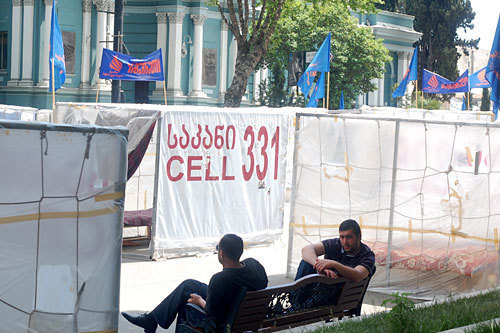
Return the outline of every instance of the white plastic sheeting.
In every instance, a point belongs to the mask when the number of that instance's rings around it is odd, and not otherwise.
[[[74,126],[0,120],[0,332],[117,332],[118,322],[123,205],[126,176],[126,157],[127,131],[124,127],[108,128],[96,126]]]
[[[13,120],[32,121],[36,121],[37,110],[36,108],[16,106],[12,105],[4,105],[0,104],[0,119]]]
[[[282,230],[287,169],[286,165],[291,125],[296,109],[279,110],[266,108],[253,108],[223,109],[210,107],[115,104],[93,104],[59,103],[53,119],[58,122],[83,123],[123,124],[131,124],[136,117],[160,119],[161,129],[157,126],[142,162],[134,176],[128,181],[125,202],[126,210],[139,210],[153,207],[153,217],[151,255],[155,258],[173,257],[213,249],[222,234],[229,233],[240,233],[246,242],[260,242],[275,238]],[[141,136],[137,129],[127,125],[130,131],[129,142],[140,141]],[[170,159],[169,170],[174,178],[183,174],[178,180],[170,180],[166,172]],[[161,130],[161,138],[157,146],[157,130]],[[243,166],[249,176],[247,181],[243,175]],[[178,143],[173,146],[174,134]],[[156,165],[156,156],[161,157]],[[204,141],[199,143],[198,136]],[[145,122],[144,128],[149,127]]]
[[[320,116],[307,114],[299,114],[299,129],[296,133],[294,168],[294,188],[292,192],[288,273],[293,276],[301,256],[300,251],[303,246],[325,239],[338,236],[338,226],[344,219],[353,218],[361,224],[363,241],[376,253],[377,272],[370,284],[371,288],[386,291],[404,291],[423,298],[498,286],[499,279],[500,177],[500,125],[489,122],[436,120],[453,116],[448,114],[444,116],[437,111],[425,114],[433,119],[423,119],[424,112],[414,112],[415,117],[407,117],[407,111],[391,109],[382,114],[349,114]]]
[[[201,108],[190,111],[186,108],[183,110],[174,110],[163,113],[160,152],[157,214],[154,257],[166,257],[174,255],[180,251],[198,250],[208,247],[212,249],[222,234],[230,232],[245,235],[245,240],[263,240],[271,235],[280,234],[282,230],[288,135],[291,114],[274,110],[244,109],[231,110],[221,109],[205,109]]]

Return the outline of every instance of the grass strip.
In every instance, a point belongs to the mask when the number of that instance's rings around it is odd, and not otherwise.
[[[423,307],[417,307],[405,294],[401,295],[397,293],[392,294],[392,298],[383,302],[387,305],[393,304],[391,311],[372,315],[357,321],[344,321],[335,326],[323,327],[313,331],[317,333],[346,332],[355,333],[366,332],[437,332],[481,322],[499,317],[500,311],[500,290],[497,290],[471,297],[452,300],[441,303]]]

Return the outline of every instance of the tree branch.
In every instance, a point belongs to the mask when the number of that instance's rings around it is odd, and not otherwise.
[[[244,35],[246,37],[248,33],[248,29],[249,23],[248,25],[249,13],[249,5],[248,0],[244,0],[244,24],[242,28],[242,35]]]

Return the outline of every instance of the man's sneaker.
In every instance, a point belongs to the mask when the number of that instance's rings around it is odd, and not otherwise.
[[[144,332],[147,333],[152,333],[156,332],[157,326],[158,325],[155,319],[152,314],[148,313],[147,312],[136,316],[130,314],[126,312],[122,312],[121,315],[131,323],[137,326],[144,328]]]

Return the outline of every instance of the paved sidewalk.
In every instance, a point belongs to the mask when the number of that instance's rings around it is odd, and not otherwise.
[[[189,257],[159,261],[143,261],[123,258],[121,268],[120,311],[143,312],[152,310],[158,304],[180,283],[184,280],[190,278],[208,283],[212,275],[221,270],[221,266],[215,253]],[[269,278],[269,285],[278,285],[293,282],[285,277],[287,255],[285,243],[280,239],[266,246],[246,248],[241,259],[252,257],[260,261],[265,268]],[[119,328],[119,333],[134,333],[143,332],[140,328],[131,324],[120,315]],[[384,308],[363,305],[362,313],[372,313]],[[168,331],[160,328],[156,332],[175,332],[175,327],[174,323]],[[297,333],[306,331],[305,327],[299,327]],[[126,248],[128,252],[131,247]]]

